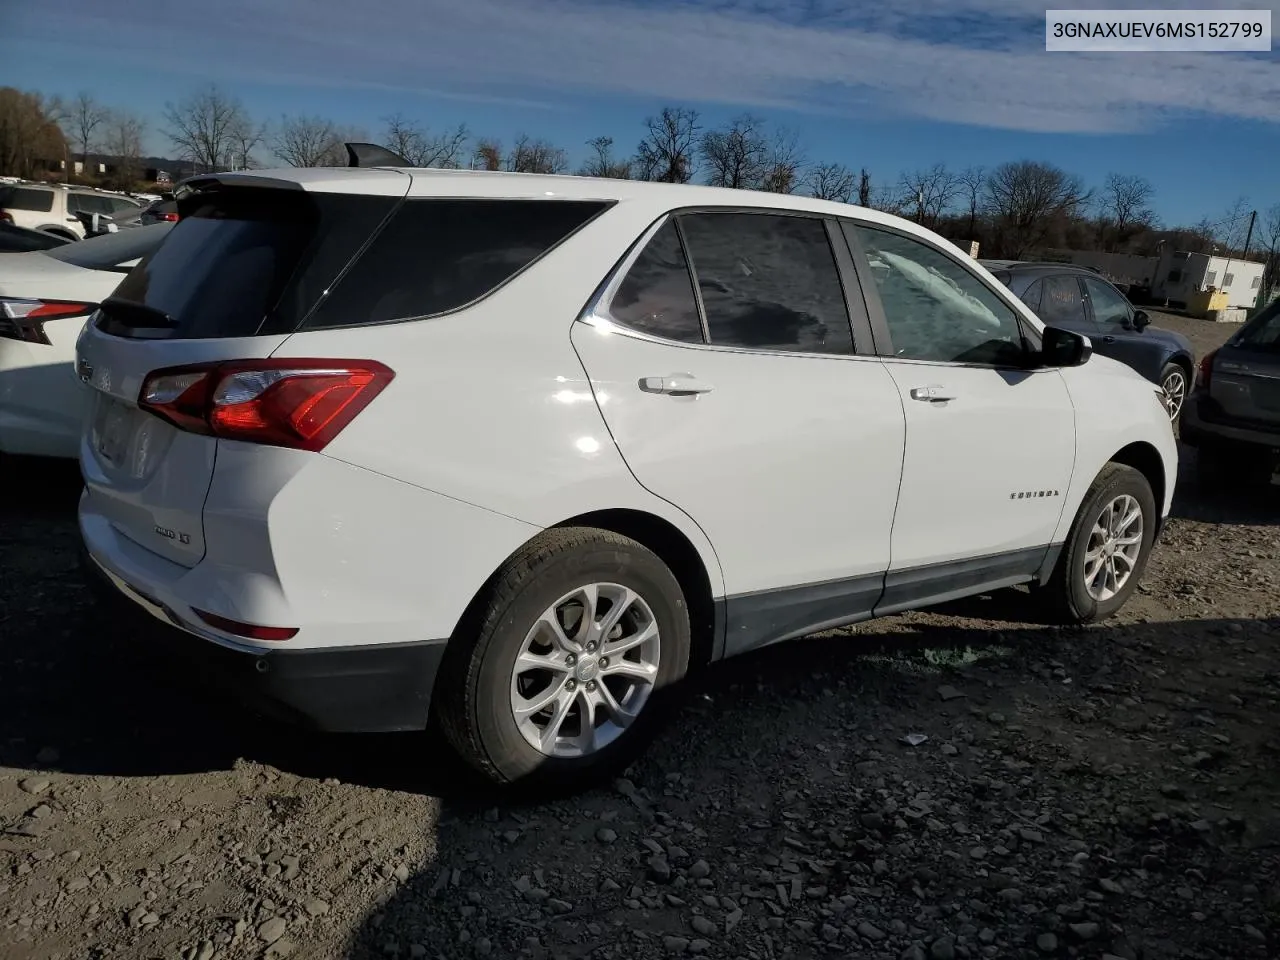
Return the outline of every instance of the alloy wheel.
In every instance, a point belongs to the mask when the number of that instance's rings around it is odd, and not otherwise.
[[[1134,573],[1142,545],[1144,522],[1141,506],[1132,495],[1122,494],[1113,499],[1104,507],[1093,525],[1084,557],[1084,574],[1086,591],[1095,601],[1104,602],[1112,598],[1124,588]]]
[[[1176,420],[1185,402],[1187,391],[1187,376],[1180,370],[1170,371],[1161,384],[1165,397],[1165,403],[1171,420]]]

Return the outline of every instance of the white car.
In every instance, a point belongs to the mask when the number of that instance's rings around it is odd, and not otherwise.
[[[174,224],[162,223],[37,251],[0,254],[0,453],[75,458],[78,454],[82,422],[91,394],[75,376],[75,342],[89,314],[115,289],[134,264],[155,249]]]
[[[566,177],[403,169],[300,169],[191,179],[169,240],[124,282],[80,337],[77,364],[97,397],[82,440],[80,528],[95,579],[169,627],[167,642],[246,693],[325,730],[416,730],[436,718],[467,762],[499,784],[599,777],[631,758],[688,672],[717,659],[843,624],[1021,583],[1041,584],[1045,602],[1078,623],[1112,615],[1133,592],[1170,505],[1177,470],[1175,438],[1157,388],[1121,364],[1093,356],[1085,336],[1046,328],[1002,284],[951,244],[912,223],[867,209],[786,195]]]
[[[143,208],[142,204],[122,194],[60,184],[24,183],[0,186],[0,221],[74,240],[86,237],[85,222],[78,214],[96,214],[124,223],[136,218]]]

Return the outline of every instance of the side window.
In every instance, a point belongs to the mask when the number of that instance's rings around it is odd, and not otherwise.
[[[704,343],[704,338],[693,285],[684,251],[674,221],[669,219],[652,237],[634,262],[609,304],[609,315],[617,322],[640,332],[681,342]]]
[[[71,192],[66,195],[66,207],[68,216],[73,216],[88,208],[82,206],[83,195]]]
[[[1044,323],[1049,324],[1084,323],[1086,319],[1083,299],[1077,277],[1069,275],[1048,277],[1044,279],[1044,289],[1039,316]]]
[[[968,269],[936,249],[920,241],[896,233],[848,223],[845,228],[856,235],[867,256],[897,357],[908,359],[1012,366],[1021,363],[1026,351],[1015,312]]]
[[[112,214],[117,215],[121,213],[134,213],[139,212],[141,208],[136,204],[123,198],[108,198]]]
[[[1084,281],[1092,305],[1095,322],[1103,326],[1123,326],[1129,322],[1131,315],[1131,309],[1127,301],[1115,290],[1107,284],[1086,277]]]
[[[680,221],[704,307],[710,343],[760,349],[831,354],[850,354],[854,351],[851,325],[833,252],[822,220],[804,217],[749,213],[699,213],[680,216]]]
[[[1038,315],[1040,311],[1043,291],[1043,281],[1038,279],[1031,283],[1023,293],[1020,298],[1030,309]]]

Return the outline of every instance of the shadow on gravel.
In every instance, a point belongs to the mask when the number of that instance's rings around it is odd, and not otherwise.
[[[1171,512],[1173,517],[1207,523],[1250,526],[1280,525],[1280,487],[1268,484],[1265,479],[1256,477],[1241,481],[1236,488],[1227,490],[1210,490],[1203,487],[1196,478],[1196,460],[1200,452],[1184,445],[1180,447],[1180,464],[1179,477]]]

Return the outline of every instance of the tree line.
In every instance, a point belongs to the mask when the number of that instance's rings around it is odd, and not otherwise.
[[[303,167],[346,164],[344,141],[376,141],[417,166],[591,176],[707,185],[805,195],[874,208],[915,220],[965,247],[976,240],[984,257],[1024,258],[1060,250],[1091,250],[1152,255],[1162,242],[1190,251],[1242,254],[1243,239],[1238,234],[1249,204],[1242,198],[1221,220],[1166,228],[1153,211],[1154,187],[1140,174],[1113,172],[1096,188],[1050,162],[1019,159],[994,166],[955,169],[942,162],[884,177],[860,166],[809,157],[796,132],[745,112],[720,125],[708,125],[696,109],[671,105],[644,119],[637,144],[629,150],[604,135],[586,141],[586,160],[572,170],[568,150],[547,140],[522,133],[511,142],[474,134],[465,124],[435,130],[399,112],[382,118],[375,134],[316,115],[284,115],[273,121],[253,118],[237,96],[213,84],[166,105],[156,129],[193,173],[280,164]],[[146,122],[129,111],[107,107],[85,92],[69,100],[0,87],[0,174],[34,177],[47,161],[100,156],[113,161],[107,185],[126,188],[140,177]],[[1250,251],[1268,256],[1270,281],[1280,286],[1280,203],[1259,218]]]

